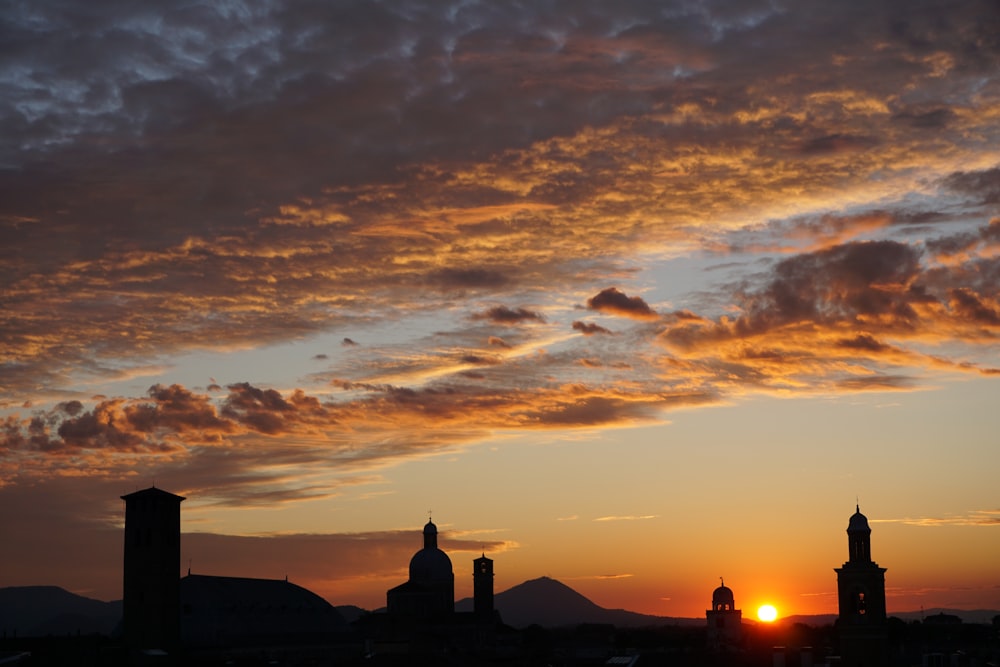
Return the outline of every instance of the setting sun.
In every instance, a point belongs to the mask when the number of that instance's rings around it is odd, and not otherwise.
[[[763,605],[757,609],[757,613],[758,617],[761,621],[770,623],[776,620],[777,616],[777,611],[775,607],[771,605]]]

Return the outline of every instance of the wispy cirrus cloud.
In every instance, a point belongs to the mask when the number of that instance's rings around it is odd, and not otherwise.
[[[992,510],[973,510],[965,515],[959,516],[927,517],[892,519],[873,519],[872,522],[879,523],[900,523],[909,525],[933,527],[938,526],[1000,526],[1000,509]]]

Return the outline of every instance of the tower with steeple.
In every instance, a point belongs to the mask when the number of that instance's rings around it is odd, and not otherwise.
[[[714,590],[712,598],[712,609],[706,611],[707,623],[707,636],[709,647],[713,650],[722,651],[737,649],[742,639],[742,611],[735,608],[735,604],[733,591],[724,584],[724,580],[720,576],[720,586]]]
[[[483,551],[482,557],[473,560],[474,569],[473,574],[474,594],[473,598],[474,606],[474,613],[478,616],[484,618],[492,618],[494,614],[494,579],[493,560],[485,556]]]
[[[871,559],[871,530],[866,517],[861,512],[858,504],[855,514],[851,516],[847,530],[849,551],[849,557],[842,567],[837,568],[839,610],[837,627],[840,637],[842,667],[872,667],[886,664],[888,651],[887,638],[887,620],[885,590],[885,569]]]

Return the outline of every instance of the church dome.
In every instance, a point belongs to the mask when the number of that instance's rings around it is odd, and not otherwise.
[[[718,608],[721,605],[729,605],[730,609],[734,604],[734,595],[732,590],[724,585],[722,585],[714,590],[712,599],[714,608]]]
[[[452,580],[454,576],[451,560],[444,552],[437,547],[437,527],[430,519],[423,529],[424,543],[424,548],[419,551],[412,557],[409,567],[409,579],[413,582],[422,582]]]
[[[859,506],[856,506],[856,513],[852,515],[849,521],[848,532],[861,531],[871,532],[868,522],[867,517],[860,512]]]
[[[451,579],[454,575],[451,560],[444,552],[437,548],[425,548],[415,553],[409,564],[409,575],[410,581],[418,582],[425,581],[439,581]]]

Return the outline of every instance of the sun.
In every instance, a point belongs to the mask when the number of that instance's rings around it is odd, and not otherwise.
[[[769,623],[775,621],[777,617],[777,610],[773,605],[767,604],[759,607],[757,611],[758,618],[763,622]]]

